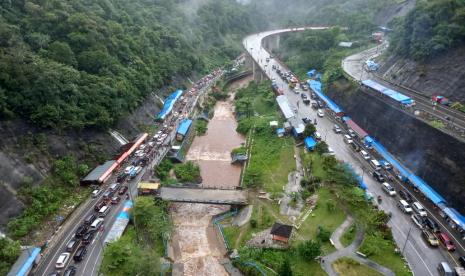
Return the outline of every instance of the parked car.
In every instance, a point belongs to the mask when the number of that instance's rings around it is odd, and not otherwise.
[[[412,213],[412,208],[410,206],[405,200],[402,199],[398,201],[397,206],[405,213]]]
[[[360,153],[362,157],[366,160],[369,160],[370,158],[370,156],[366,151],[362,150],[361,149]]]
[[[77,238],[81,238],[86,233],[88,229],[88,226],[84,224],[85,225],[80,225],[77,229],[75,233],[75,237]]]
[[[80,246],[73,257],[74,261],[78,262],[82,261],[85,256],[87,252],[87,250],[86,246]]]
[[[422,236],[429,245],[435,247],[439,246],[439,242],[435,235],[433,233],[426,229],[423,229],[422,232]]]
[[[381,183],[385,181],[385,180],[382,174],[377,171],[373,171],[372,176],[373,174],[373,176],[377,181]]]
[[[455,276],[455,274],[452,269],[448,262],[440,262],[437,267],[438,271],[441,276]]]
[[[353,142],[352,138],[348,135],[346,135],[348,134],[344,135],[343,139],[345,143],[350,144],[354,143]]]
[[[309,99],[308,98],[307,94],[303,93],[301,93],[301,98],[305,100],[305,99]]]
[[[81,240],[79,239],[73,238],[67,243],[66,248],[66,252],[72,253],[78,248],[81,243]]]
[[[99,211],[102,207],[106,205],[106,204],[105,200],[101,200],[101,201],[96,204],[95,203],[94,210],[95,211]]]
[[[65,271],[63,274],[63,276],[74,276],[76,274],[77,270],[78,269],[74,266],[69,266]]]
[[[437,236],[442,245],[449,251],[455,251],[455,246],[454,244],[448,235],[444,232],[441,232],[437,234]]]
[[[395,190],[389,183],[385,182],[381,184],[383,185],[382,186],[383,190],[391,196],[395,196],[396,195],[396,191]]]
[[[118,204],[120,202],[121,198],[119,196],[115,196],[111,198],[111,204]]]
[[[103,224],[104,220],[103,218],[96,218],[98,219],[94,220],[95,221],[91,224],[90,229],[96,231],[94,230],[98,230],[102,224]]]
[[[341,129],[336,123],[333,127],[334,132],[338,134],[339,133],[341,133]]]
[[[411,218],[416,225],[421,229],[425,228],[424,227],[424,222],[422,217],[417,214],[413,214],[412,213]]]
[[[58,269],[64,268],[68,262],[70,257],[70,253],[69,252],[65,252],[60,255],[57,260],[56,263],[55,267]]]
[[[435,220],[429,217],[426,217],[424,218],[425,224],[429,229],[435,233],[437,233],[441,231],[439,226]]]
[[[465,267],[465,256],[460,256],[458,259],[458,261],[462,267]]]
[[[135,167],[131,165],[131,166],[126,167],[124,171],[125,174],[129,174],[134,168]]]
[[[324,113],[322,109],[318,109],[317,113],[318,117],[322,117],[320,118],[324,117]]]
[[[82,243],[85,244],[89,244],[91,243],[93,239],[95,234],[95,230],[90,230],[83,236],[82,241]]]
[[[413,210],[418,214],[423,217],[426,217],[427,215],[427,213],[423,206],[418,202],[413,202],[412,205]]]
[[[101,190],[99,189],[95,189],[94,191],[93,189],[91,196],[92,194],[92,198],[94,198],[98,197],[98,196],[101,192]]]
[[[414,201],[412,196],[409,193],[409,192],[403,190],[399,190],[399,192],[398,192],[400,197],[405,200],[409,203],[412,203]]]
[[[121,195],[125,194],[128,189],[128,187],[127,186],[124,186],[120,187],[118,194]]]
[[[96,216],[95,214],[91,214],[89,215],[84,219],[84,223],[85,225],[89,225],[95,220]]]
[[[351,129],[350,130],[349,128],[348,133],[352,138],[356,137],[356,133]]]
[[[315,132],[314,135],[315,139],[318,141],[320,141],[322,138],[320,133],[319,132]]]
[[[334,150],[330,147],[328,147],[328,153],[327,154],[331,156],[334,156],[335,154]]]

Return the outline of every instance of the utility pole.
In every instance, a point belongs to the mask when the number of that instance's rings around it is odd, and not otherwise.
[[[407,244],[407,242],[409,238],[411,231],[412,227],[410,226],[407,236],[402,249],[401,252],[403,255],[406,246]]]

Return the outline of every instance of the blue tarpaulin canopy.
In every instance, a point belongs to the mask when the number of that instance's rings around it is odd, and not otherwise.
[[[465,230],[465,217],[462,215],[456,210],[452,208],[447,207],[442,210],[458,227],[459,227],[464,230]]]
[[[316,72],[316,71],[317,70],[313,69],[307,72],[307,76],[310,78],[314,76]]]
[[[280,135],[284,135],[285,133],[285,129],[283,128],[278,128],[276,131],[277,134]]]
[[[192,120],[185,118],[180,124],[177,130],[177,134],[184,136],[186,135],[192,123]]]
[[[321,82],[314,80],[309,80],[308,83],[313,92],[318,95],[319,98],[323,100],[326,104],[336,115],[340,116],[343,112],[341,108],[334,102],[322,92],[322,87]]]
[[[364,139],[365,144],[368,146],[372,146],[373,140],[373,138],[369,136],[366,136]]]
[[[361,82],[363,83],[363,84],[387,96],[404,105],[409,105],[414,103],[414,101],[409,97],[405,95],[394,90],[388,88],[372,80],[368,79]]]
[[[306,137],[304,141],[305,143],[306,148],[309,150],[313,150],[315,146],[318,143],[312,138],[314,137]]]
[[[177,90],[174,92],[168,97],[165,100],[163,108],[156,117],[157,120],[164,120],[166,116],[170,113],[176,101],[182,94],[182,90]]]
[[[15,263],[12,267],[7,275],[10,276],[10,275],[21,276],[29,275],[29,273],[33,267],[36,259],[40,253],[41,249],[37,247],[33,248],[28,248],[22,251],[21,255],[20,255]]]

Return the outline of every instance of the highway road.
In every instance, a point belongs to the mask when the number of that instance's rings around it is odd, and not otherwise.
[[[205,92],[216,80],[222,76],[223,70],[217,70],[214,75],[208,75],[197,83],[198,87],[197,92],[189,93],[184,93],[184,97],[187,98],[187,102],[184,106],[178,101],[173,108],[173,112],[166,118],[164,123],[160,124],[159,128],[166,132],[170,131],[169,134],[161,145],[155,145],[145,156],[150,156],[151,160],[135,178],[120,184],[128,186],[128,192],[131,199],[137,196],[137,184],[142,180],[147,180],[151,178],[153,168],[159,164],[169,150],[171,143],[175,138],[177,127],[183,117],[178,115],[182,115],[186,116],[194,110],[199,96]],[[64,223],[51,240],[48,247],[39,264],[34,271],[34,275],[48,275],[56,271],[55,266],[57,260],[61,253],[65,252],[67,243],[73,238],[78,227],[83,224],[83,220],[89,215],[94,213],[94,205],[103,198],[103,192],[96,198],[90,198],[79,207]],[[115,220],[118,213],[124,208],[125,196],[123,195],[119,204],[113,205],[110,211],[105,217],[103,230],[96,233],[93,240],[87,247],[87,253],[82,262],[75,263],[71,258],[66,267],[73,265],[77,267],[77,275],[89,276],[98,275],[99,268],[103,257],[104,241]],[[106,183],[107,184],[100,187],[103,191],[107,190],[109,185],[116,182],[116,172]],[[128,166],[135,158],[131,157],[122,168]],[[66,269],[59,270],[62,272]]]
[[[262,47],[261,42],[264,37],[273,34],[294,31],[301,31],[309,28],[296,28],[271,31],[250,35],[244,39],[243,44],[249,53],[270,79],[275,79],[279,87],[283,89],[286,96],[294,109],[298,110],[296,115],[300,119],[306,117],[312,119],[317,119],[317,131],[321,133],[322,137],[335,152],[337,159],[341,160],[351,165],[357,173],[364,176],[364,181],[375,198],[380,194],[383,199],[380,208],[393,214],[389,224],[392,229],[394,238],[399,248],[404,248],[404,255],[410,267],[415,275],[439,275],[436,268],[439,261],[447,261],[451,264],[454,264],[457,254],[454,257],[442,248],[430,248],[421,237],[419,228],[412,222],[410,217],[404,214],[396,205],[396,198],[390,197],[381,189],[381,185],[371,177],[366,161],[364,160],[343,142],[342,135],[334,133],[332,130],[334,122],[326,113],[324,118],[318,118],[315,110],[310,107],[303,104],[300,95],[296,94],[288,88],[288,86],[271,67],[275,65],[282,69],[287,67],[276,59],[272,59],[267,63],[265,59],[271,55]],[[399,189],[399,185],[394,185],[395,189]],[[316,29],[322,29],[321,26]],[[300,102],[299,107],[297,102]]]

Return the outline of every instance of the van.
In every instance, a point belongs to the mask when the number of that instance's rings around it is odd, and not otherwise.
[[[366,160],[369,160],[370,158],[369,154],[365,151],[363,150],[361,150],[360,153],[362,157]]]
[[[412,202],[412,207],[414,211],[420,215],[420,216],[425,217],[427,216],[427,212],[426,211],[423,207],[419,202],[414,202],[413,204]]]
[[[80,239],[76,239],[74,238],[72,239],[67,243],[66,248],[66,252],[68,252],[72,253],[77,249],[81,242],[81,240]]]
[[[399,199],[397,206],[405,213],[410,213],[412,212],[412,208],[409,205],[405,200],[401,199],[400,201]]]
[[[104,220],[103,218],[98,218],[91,224],[90,228],[91,230],[95,230],[99,229],[102,224]]]
[[[352,138],[348,135],[346,135],[348,134],[344,135],[343,139],[345,143],[349,144],[353,143],[353,142]]]
[[[452,270],[450,266],[447,262],[440,262],[437,268],[440,275],[445,276],[454,276],[454,272]]]
[[[377,160],[373,159],[370,162],[370,164],[374,169],[378,171],[381,170],[381,166],[379,162]]]
[[[110,209],[110,206],[106,205],[104,206],[99,210],[98,215],[100,217],[105,217],[108,213]]]

